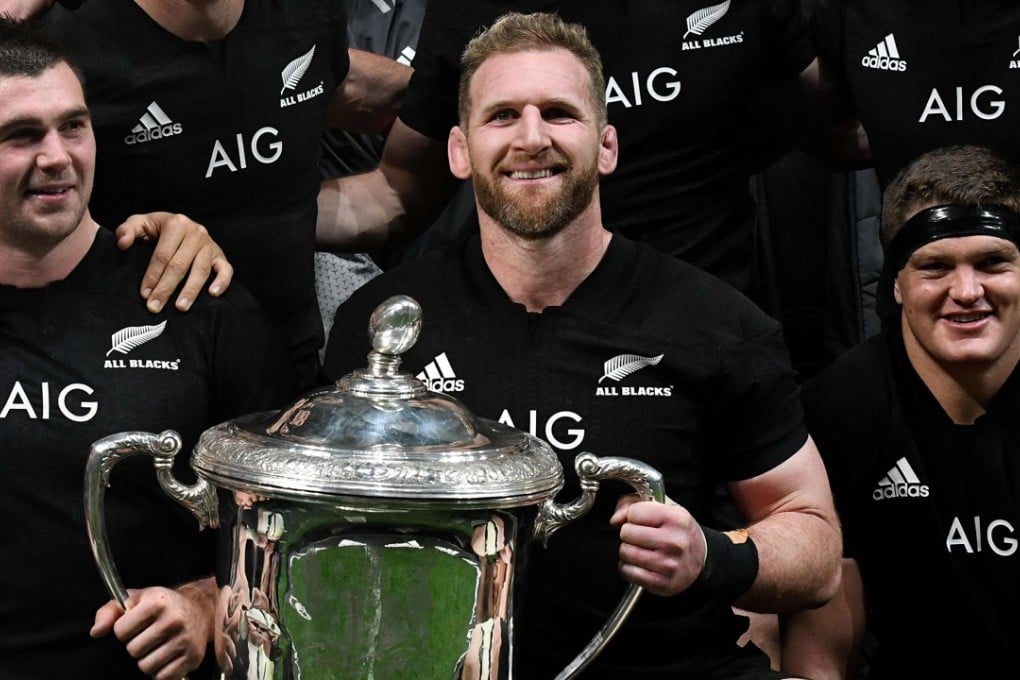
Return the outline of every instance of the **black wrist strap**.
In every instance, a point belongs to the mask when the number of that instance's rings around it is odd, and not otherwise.
[[[758,550],[749,535],[743,543],[734,543],[727,534],[706,527],[702,527],[706,542],[706,555],[705,562],[699,575],[687,592],[715,600],[729,603],[745,593],[753,584],[759,569]]]

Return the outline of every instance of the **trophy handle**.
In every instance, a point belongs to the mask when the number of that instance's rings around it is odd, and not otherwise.
[[[598,457],[586,452],[575,457],[575,468],[579,477],[582,494],[569,504],[558,504],[550,499],[542,504],[536,520],[534,538],[546,544],[550,536],[560,528],[586,514],[593,505],[601,480],[616,479],[628,483],[644,501],[665,502],[664,484],[661,473],[649,465],[634,459],[618,457]],[[568,680],[575,677],[597,656],[616,633],[633,608],[644,589],[631,583],[611,616],[577,657],[556,676],[555,680]]]
[[[201,477],[194,486],[186,486],[173,477],[172,470],[174,458],[183,446],[178,432],[167,430],[159,434],[136,431],[120,433],[103,438],[93,443],[87,463],[85,475],[85,516],[90,545],[101,576],[110,594],[126,609],[128,595],[113,560],[106,529],[104,500],[111,470],[120,460],[134,455],[147,454],[153,457],[157,478],[165,493],[189,510],[199,521],[199,529],[218,526],[217,498],[215,488]]]

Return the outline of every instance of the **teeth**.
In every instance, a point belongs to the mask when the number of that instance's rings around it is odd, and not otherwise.
[[[980,320],[984,318],[985,314],[981,314],[959,315],[951,315],[947,318],[956,323],[967,323]]]
[[[552,171],[548,169],[535,171],[515,171],[510,174],[511,178],[516,179],[538,179],[552,176]]]

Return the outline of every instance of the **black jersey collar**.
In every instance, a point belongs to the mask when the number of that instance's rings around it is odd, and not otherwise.
[[[562,307],[575,312],[612,318],[625,309],[629,301],[626,291],[633,290],[631,286],[621,287],[621,282],[630,280],[639,274],[636,270],[638,245],[614,233],[602,259],[593,271],[575,290]],[[478,293],[490,304],[513,304],[492,273],[484,259],[479,235],[474,235],[467,245],[465,255],[468,272]]]

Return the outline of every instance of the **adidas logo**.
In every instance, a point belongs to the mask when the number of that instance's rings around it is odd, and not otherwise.
[[[907,68],[907,62],[901,58],[894,36],[890,33],[864,56],[861,61],[862,66],[869,68],[880,70],[905,72]]]
[[[173,122],[158,104],[154,100],[149,105],[137,124],[132,128],[131,133],[124,138],[125,143],[129,145],[147,142],[181,134],[183,130],[181,124]]]
[[[905,457],[901,457],[896,463],[879,481],[872,494],[875,501],[893,498],[927,498],[930,494],[930,489],[928,485],[922,484]]]
[[[450,392],[460,392],[464,390],[464,381],[457,378],[445,352],[436,356],[434,360],[428,363],[425,368],[415,376],[423,382],[430,391],[449,393]]]

